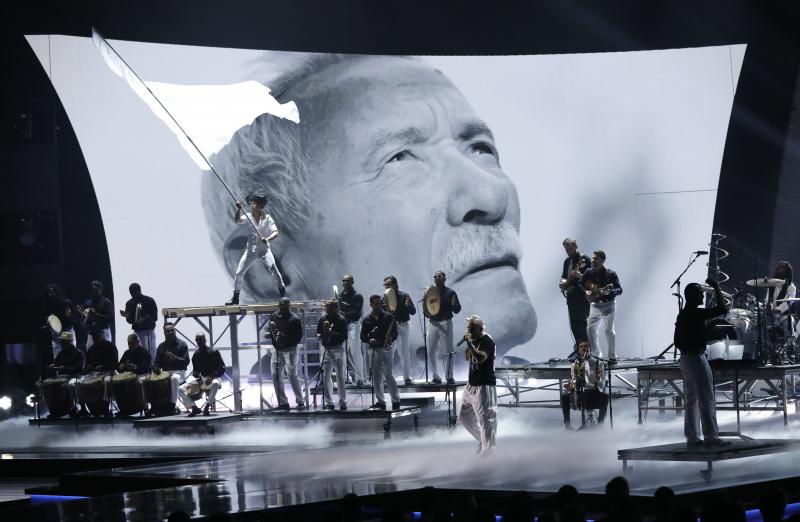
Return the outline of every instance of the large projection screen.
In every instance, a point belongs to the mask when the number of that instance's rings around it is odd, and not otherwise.
[[[708,250],[726,134],[745,45],[728,46],[615,53],[514,56],[337,57],[329,67],[298,81],[281,103],[297,97],[301,121],[294,133],[305,159],[306,177],[300,219],[276,212],[281,235],[273,245],[278,262],[290,279],[289,296],[295,299],[325,298],[344,273],[352,273],[361,294],[382,293],[383,276],[397,275],[401,287],[417,300],[437,269],[449,269],[464,308],[454,323],[459,337],[467,314],[482,315],[501,353],[538,361],[568,355],[572,344],[565,302],[557,286],[565,253],[560,243],[566,237],[576,238],[581,252],[606,251],[608,267],[618,272],[624,292],[616,301],[617,357],[654,355],[670,344],[677,304],[669,285],[685,267],[693,250]],[[39,35],[27,37],[52,82],[75,130],[95,189],[106,235],[118,307],[123,304],[129,283],[135,281],[163,307],[220,304],[230,296],[238,243],[230,219],[233,206],[220,195],[211,174],[198,168],[171,133],[103,61],[89,38]],[[311,54],[164,45],[151,43],[111,41],[123,57],[146,80],[185,85],[214,85],[256,80],[268,85],[294,64],[321,59]],[[397,149],[378,167],[360,139],[374,129],[387,133],[395,123],[409,145]],[[246,281],[243,301],[274,300],[277,292],[261,266]],[[487,128],[463,143],[450,139],[462,116],[484,122]],[[706,259],[701,258],[684,277],[684,282],[704,280]],[[220,162],[236,187],[240,176],[234,158]],[[418,320],[411,327],[413,345],[422,344]],[[486,259],[486,270],[458,275]],[[117,316],[117,338],[130,327]]]

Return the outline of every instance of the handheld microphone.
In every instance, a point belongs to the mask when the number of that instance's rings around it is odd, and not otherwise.
[[[466,343],[467,339],[465,335],[457,344],[456,347],[461,346],[465,341]]]
[[[707,251],[699,250],[692,253],[699,256],[702,255],[708,255],[709,252]]]

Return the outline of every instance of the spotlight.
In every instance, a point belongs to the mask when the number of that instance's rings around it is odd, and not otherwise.
[[[8,396],[4,396],[0,397],[0,409],[7,411],[11,409],[12,405],[12,399]]]
[[[36,398],[35,394],[30,394],[25,398],[25,402],[27,406],[31,408],[35,407],[36,402]]]

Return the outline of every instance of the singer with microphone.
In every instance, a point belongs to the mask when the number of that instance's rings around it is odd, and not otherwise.
[[[392,368],[392,345],[398,336],[397,322],[392,314],[382,309],[382,298],[378,295],[371,295],[369,299],[371,313],[363,319],[361,327],[361,341],[369,346],[372,353],[371,377],[376,400],[371,409],[386,410],[384,387],[384,378],[389,389],[393,410],[398,410],[400,406],[399,395]]]
[[[587,331],[593,355],[602,358],[602,351],[600,347],[600,332],[604,333],[610,365],[616,364],[615,339],[615,323],[616,297],[622,294],[622,289],[616,272],[605,267],[606,255],[603,250],[595,250],[592,255],[591,260],[592,266],[582,275],[581,284],[586,290],[587,298],[590,302],[590,310],[587,322]]]
[[[495,341],[485,331],[483,320],[474,314],[467,318],[467,331],[463,339],[457,344],[467,343],[465,354],[469,367],[468,381],[463,391],[460,417],[463,427],[479,442],[478,453],[482,455],[488,455],[496,444],[496,432],[497,426],[496,409],[497,405],[496,394],[496,381],[494,364],[496,351]]]

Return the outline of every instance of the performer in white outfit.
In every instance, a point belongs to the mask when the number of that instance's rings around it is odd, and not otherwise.
[[[615,331],[614,327],[616,306],[615,298],[623,293],[617,273],[605,267],[606,255],[602,250],[596,250],[591,257],[591,266],[581,277],[581,284],[586,291],[587,299],[590,303],[590,309],[587,321],[587,331],[593,355],[602,357],[600,334],[604,333],[605,341],[608,352],[607,356],[611,364],[616,364],[615,339]]]
[[[240,260],[235,274],[233,296],[225,305],[234,305],[239,304],[239,297],[245,275],[253,263],[261,259],[272,276],[281,297],[285,296],[285,286],[268,243],[278,236],[279,231],[272,217],[264,211],[267,201],[266,195],[259,193],[253,193],[247,199],[251,211],[243,214],[241,204],[237,202],[234,219],[237,223],[248,226],[248,238],[245,250]],[[248,221],[253,220],[258,230],[258,234],[253,228]]]
[[[688,446],[713,445],[726,445],[731,443],[720,439],[716,416],[715,395],[712,371],[706,358],[705,321],[727,313],[718,283],[712,279],[707,279],[706,283],[714,289],[717,306],[713,308],[702,308],[704,294],[701,286],[696,283],[689,283],[684,290],[685,305],[678,315],[675,325],[674,343],[681,353],[679,364],[683,378],[685,398],[684,431]],[[699,435],[701,425],[704,441]]]
[[[464,337],[467,344],[465,355],[469,365],[469,377],[462,396],[462,404],[460,412],[460,418],[463,426],[479,443],[478,453],[485,455],[490,452],[495,445],[497,424],[496,411],[497,404],[496,395],[496,380],[494,366],[496,348],[494,340],[485,332],[483,320],[475,314],[467,318],[467,332]]]

